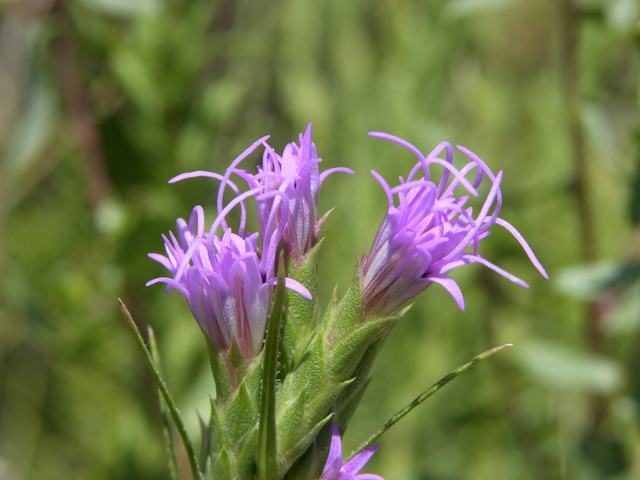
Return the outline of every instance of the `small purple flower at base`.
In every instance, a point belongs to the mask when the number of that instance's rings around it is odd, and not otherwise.
[[[341,438],[337,426],[332,423],[332,437],[329,454],[322,474],[318,480],[384,480],[383,477],[373,474],[359,473],[375,452],[378,449],[379,445],[372,446],[359,453],[345,463],[342,457],[342,451]]]
[[[235,342],[248,360],[261,351],[270,306],[272,289],[277,282],[274,272],[273,255],[259,254],[257,247],[258,233],[243,236],[234,233],[224,225],[221,238],[214,233],[219,225],[224,223],[221,215],[214,223],[211,232],[204,231],[204,213],[202,207],[196,206],[188,223],[181,219],[177,220],[177,236],[169,231],[169,237],[163,236],[167,255],[149,254],[151,258],[165,266],[172,274],[174,278],[162,277],[149,281],[147,285],[163,282],[167,284],[167,290],[174,288],[182,294],[202,330],[217,350],[228,351]],[[290,279],[285,279],[285,286],[310,299],[310,294],[302,285]]]
[[[504,228],[516,238],[533,264],[544,277],[549,277],[520,233],[510,224],[498,216],[502,205],[500,186],[502,171],[495,175],[479,157],[463,147],[456,148],[471,160],[459,170],[453,166],[453,147],[444,141],[425,157],[416,147],[401,139],[385,133],[371,132],[371,136],[397,143],[412,152],[419,159],[405,181],[402,177],[398,186],[392,187],[376,172],[371,172],[385,190],[389,204],[388,209],[369,252],[364,255],[360,263],[362,290],[362,304],[365,315],[376,316],[389,315],[433,283],[441,284],[453,297],[460,309],[464,309],[464,298],[456,282],[447,275],[454,268],[471,263],[481,263],[519,285],[527,287],[525,282],[490,262],[478,253],[479,242],[491,233],[489,229],[495,224]],[[489,191],[477,213],[468,204],[470,196],[478,196],[477,189],[484,179],[488,180]],[[430,178],[432,165],[440,165],[444,170],[437,183]],[[461,196],[455,193],[458,188],[466,190]],[[437,158],[444,151],[446,159]],[[472,182],[466,178],[473,174]]]

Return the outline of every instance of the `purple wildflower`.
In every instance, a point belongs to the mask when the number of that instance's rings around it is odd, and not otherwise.
[[[294,259],[298,260],[316,245],[320,230],[326,218],[326,214],[318,220],[318,194],[322,183],[327,176],[337,171],[353,173],[350,169],[342,167],[330,169],[320,173],[318,164],[322,161],[317,155],[315,144],[311,140],[312,124],[309,124],[304,134],[299,135],[299,145],[291,143],[286,146],[281,157],[267,144],[263,158],[262,167],[258,167],[258,174],[254,175],[246,171],[231,167],[232,171],[242,177],[252,189],[261,187],[266,191],[281,191],[288,199],[288,214],[282,240],[285,247]],[[264,232],[266,221],[273,206],[274,199],[267,198],[257,202],[258,216]]]
[[[320,188],[325,178],[332,173],[339,171],[353,173],[350,169],[342,167],[330,169],[323,172],[318,171],[321,160],[317,155],[315,144],[311,140],[312,124],[309,124],[304,134],[299,135],[299,145],[291,143],[286,146],[281,157],[266,142],[267,137],[262,137],[231,163],[224,177],[210,172],[201,171],[186,173],[176,177],[172,181],[201,176],[207,176],[223,180],[223,186],[232,185],[229,180],[231,174],[236,174],[246,181],[250,189],[257,189],[263,193],[274,193],[256,198],[258,218],[262,232],[266,232],[267,225],[275,203],[280,198],[281,208],[288,208],[288,215],[284,219],[285,225],[281,242],[293,258],[297,261],[308,252],[316,243],[326,215],[318,219],[318,196]],[[262,164],[257,174],[238,168],[239,164],[261,144],[265,147]],[[223,188],[218,195],[218,208],[220,209]],[[278,223],[271,228],[278,228]]]
[[[464,309],[464,298],[456,282],[448,276],[448,272],[459,266],[471,263],[480,263],[521,286],[528,287],[525,282],[490,262],[478,253],[479,242],[491,233],[489,229],[495,224],[504,228],[516,238],[535,267],[547,279],[547,274],[522,236],[511,224],[498,217],[502,203],[500,186],[502,171],[495,175],[478,156],[460,145],[456,148],[471,160],[459,170],[453,166],[453,147],[444,141],[425,157],[416,147],[397,137],[385,133],[371,132],[371,136],[394,142],[406,148],[419,159],[406,180],[400,177],[400,185],[391,188],[377,172],[371,171],[387,195],[389,206],[369,253],[364,255],[360,264],[363,306],[366,315],[388,315],[433,283],[441,284],[453,297],[460,309]],[[468,205],[469,195],[478,196],[477,189],[485,177],[489,181],[489,191],[477,213]],[[430,165],[441,165],[445,169],[437,185],[430,177]],[[456,191],[459,187],[469,193],[456,197]],[[447,159],[437,158],[444,151]],[[466,178],[474,172],[472,183]]]
[[[359,453],[345,463],[342,458],[342,446],[339,431],[336,425],[332,423],[332,437],[329,454],[322,474],[319,480],[384,480],[383,477],[373,474],[360,474],[358,473],[365,465],[377,450],[379,445],[372,446]]]
[[[253,358],[261,350],[270,306],[272,290],[277,281],[275,274],[275,256],[282,229],[276,229],[274,235],[265,235],[261,253],[257,247],[258,233],[244,235],[244,220],[240,224],[239,234],[233,233],[226,223],[224,217],[233,207],[257,192],[251,191],[240,195],[222,210],[208,232],[204,230],[204,212],[200,205],[194,208],[188,223],[181,219],[177,220],[177,236],[169,231],[169,237],[163,236],[167,255],[149,254],[151,258],[165,266],[172,273],[173,278],[162,277],[149,281],[147,285],[162,282],[167,283],[167,290],[174,288],[182,294],[203,331],[217,350],[228,351],[235,342],[247,359]],[[310,299],[310,294],[300,283],[285,278],[285,286]],[[223,232],[221,237],[215,234],[220,227]],[[275,212],[272,213],[270,223],[275,221]]]

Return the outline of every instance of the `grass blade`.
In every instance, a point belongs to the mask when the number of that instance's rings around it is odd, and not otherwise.
[[[156,385],[164,400],[169,411],[186,450],[190,463],[193,477],[198,480],[204,480],[195,451],[187,433],[186,428],[175,403],[164,380],[161,375],[152,357],[151,353],[147,347],[133,318],[122,300],[118,299],[121,310],[138,348],[139,349]]]
[[[512,344],[504,344],[488,350],[474,357],[470,360],[449,373],[422,393],[399,411],[387,420],[381,428],[368,439],[364,442],[352,453],[351,457],[371,446],[381,435],[415,408],[426,400],[456,377],[483,360],[508,347],[512,347]]]
[[[157,388],[163,427],[163,435],[166,453],[168,460],[168,467],[170,480],[179,480],[178,462],[175,453],[175,449],[172,431],[171,418],[169,410],[160,390]],[[159,350],[154,332],[152,328],[148,326],[149,349],[157,369],[162,374]]]

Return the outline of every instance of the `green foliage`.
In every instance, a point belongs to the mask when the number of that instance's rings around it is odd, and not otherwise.
[[[632,273],[638,261],[640,138],[638,134],[638,5],[636,0],[574,1],[577,35],[572,57],[578,74],[568,94],[562,1],[345,1],[154,0],[136,1],[68,0],[48,12],[18,1],[3,9],[0,49],[0,318],[0,470],[6,478],[61,479],[163,478],[167,476],[156,390],[120,320],[116,298],[123,297],[139,323],[154,325],[163,357],[163,376],[171,386],[191,438],[197,438],[199,414],[208,415],[207,395],[216,393],[202,336],[179,297],[143,285],[161,271],[145,254],[162,249],[159,235],[199,202],[213,218],[213,184],[165,185],[168,179],[185,170],[220,170],[257,137],[271,132],[273,146],[282,146],[311,121],[323,168],[348,165],[357,175],[328,179],[322,190],[324,209],[337,206],[324,227],[318,295],[325,306],[337,281],[337,298],[342,298],[351,282],[355,260],[372,238],[387,202],[368,172],[373,167],[388,178],[406,174],[412,159],[366,137],[366,130],[388,130],[427,150],[443,139],[462,144],[505,173],[503,217],[518,226],[554,279],[569,267],[588,268],[601,259]],[[452,300],[435,286],[427,290],[389,336],[376,363],[357,366],[374,380],[336,386],[324,399],[297,397],[277,407],[301,423],[310,403],[340,400],[348,417],[348,400],[365,395],[346,435],[346,451],[450,367],[493,345],[512,341],[516,347],[454,384],[384,436],[384,445],[367,467],[388,479],[452,478],[479,479],[632,478],[638,441],[640,374],[637,274],[618,283],[614,269],[592,282],[585,270],[576,270],[560,284],[538,280],[515,244],[497,231],[481,247],[486,256],[532,283],[527,293],[473,265],[455,272],[467,299],[467,311],[458,313]],[[578,170],[586,171],[591,233],[585,237],[577,201]],[[201,461],[209,479],[235,468],[231,446],[219,458]],[[574,109],[583,138],[580,167],[576,165],[567,111]],[[328,417],[309,427],[309,438],[289,449],[304,451]],[[220,417],[209,426],[212,443],[225,426]],[[591,259],[581,253],[584,241],[595,250]],[[176,441],[178,465],[187,457]],[[250,448],[252,428],[239,443]]]

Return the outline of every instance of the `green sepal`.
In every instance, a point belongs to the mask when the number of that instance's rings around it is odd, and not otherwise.
[[[286,404],[279,407],[279,413],[276,420],[280,434],[279,441],[280,442],[278,450],[282,452],[283,448],[282,444],[288,438],[289,434],[298,432],[301,430],[305,415],[305,411],[307,403],[307,396],[304,390],[302,390],[292,399],[287,400]]]
[[[304,331],[309,329],[314,326],[314,313],[316,306],[316,300],[318,291],[317,264],[318,256],[322,242],[319,242],[288,272],[288,277],[293,279],[305,286],[312,296],[310,300],[291,290],[287,290],[287,322],[296,329]]]
[[[228,363],[221,352],[213,346],[209,339],[205,337],[209,353],[210,365],[214,379],[215,389],[215,398],[222,402],[223,402],[231,395],[232,389],[232,380],[229,369]]]
[[[332,303],[328,309],[323,320],[323,324],[325,329],[325,338],[331,343],[347,335],[358,326],[364,322],[361,310],[361,293],[359,271],[357,269],[352,282],[343,298],[337,303]]]
[[[291,465],[303,453],[308,449],[314,437],[310,437],[306,434],[315,428],[318,424],[323,422],[335,401],[351,382],[350,380],[337,384],[329,384],[322,389],[322,394],[314,397],[300,392],[294,400],[288,403],[278,417],[278,423],[280,427],[279,450],[284,465]]]
[[[279,467],[280,476],[281,476],[288,472],[292,464],[306,451],[316,438],[319,432],[333,416],[332,412],[318,422],[299,439],[282,457]]]
[[[232,396],[235,390],[247,375],[250,367],[254,362],[254,360],[248,360],[244,355],[235,340],[228,351],[220,351],[207,340],[210,362],[216,388],[216,399],[222,403],[226,403],[227,399]]]
[[[306,351],[306,347],[317,325],[317,315],[316,317],[318,288],[317,277],[317,259],[321,244],[321,241],[296,263],[293,259],[289,260],[289,269],[287,276],[299,282],[310,292],[312,299],[310,300],[291,290],[287,290],[287,308],[284,322],[282,326],[280,353],[280,375],[283,377],[297,365]]]
[[[370,320],[348,333],[343,337],[334,337],[334,341],[335,345],[331,349],[327,361],[328,372],[331,376],[331,378],[340,381],[351,377],[353,373],[361,362],[368,348],[373,344],[382,339],[396,320],[395,317]]]
[[[258,430],[256,427],[245,437],[235,456],[236,460],[236,480],[254,480],[256,478],[256,459],[258,448]],[[274,477],[269,477],[268,480],[276,479]]]
[[[313,440],[309,447],[291,467],[285,478],[287,480],[306,480],[319,477],[326,462],[331,441],[332,431],[330,424],[326,423]],[[337,423],[335,416],[331,417],[331,423]]]
[[[232,467],[232,462],[229,454],[227,450],[224,448],[218,451],[216,457],[211,459],[210,468],[207,472],[206,480],[223,480],[235,478]]]
[[[335,413],[335,423],[346,426],[360,401],[370,381],[369,373],[376,357],[387,335],[385,334],[368,346],[359,363],[352,374],[353,380],[345,389],[335,403],[333,409]],[[393,325],[389,325],[389,329]]]
[[[302,360],[292,372],[285,378],[278,393],[279,398],[288,398],[294,396],[299,392],[304,390],[309,398],[319,394],[324,385],[326,373],[325,374],[324,358],[325,356],[323,343],[321,337],[317,337],[309,346],[307,353]]]
[[[225,444],[225,433],[221,416],[218,408],[213,398],[210,397],[211,411],[211,415],[209,423],[209,440],[208,444],[210,450],[211,456],[216,452],[223,451]]]
[[[322,391],[322,395],[316,396],[308,405],[306,410],[308,418],[313,419],[321,418],[323,414],[329,410],[331,406],[345,389],[353,382],[353,378],[339,383],[328,384]]]
[[[361,400],[371,380],[371,377],[362,377],[356,376],[353,382],[344,390],[342,394],[335,403],[335,423],[339,425],[347,425]]]
[[[242,352],[235,339],[232,342],[231,348],[226,353],[226,358],[229,363],[230,371],[231,372],[232,388],[240,384],[247,374],[251,360],[247,359]]]
[[[236,449],[243,440],[253,429],[257,428],[257,422],[258,416],[257,407],[244,382],[238,388],[236,393],[230,401],[224,411],[224,420],[225,438],[228,440],[230,448]]]
[[[222,479],[253,480],[255,473],[255,459],[257,448],[257,433],[258,415],[255,401],[250,392],[246,382],[242,382],[226,405],[222,405],[211,399],[210,439],[210,459],[207,477],[215,480]]]

